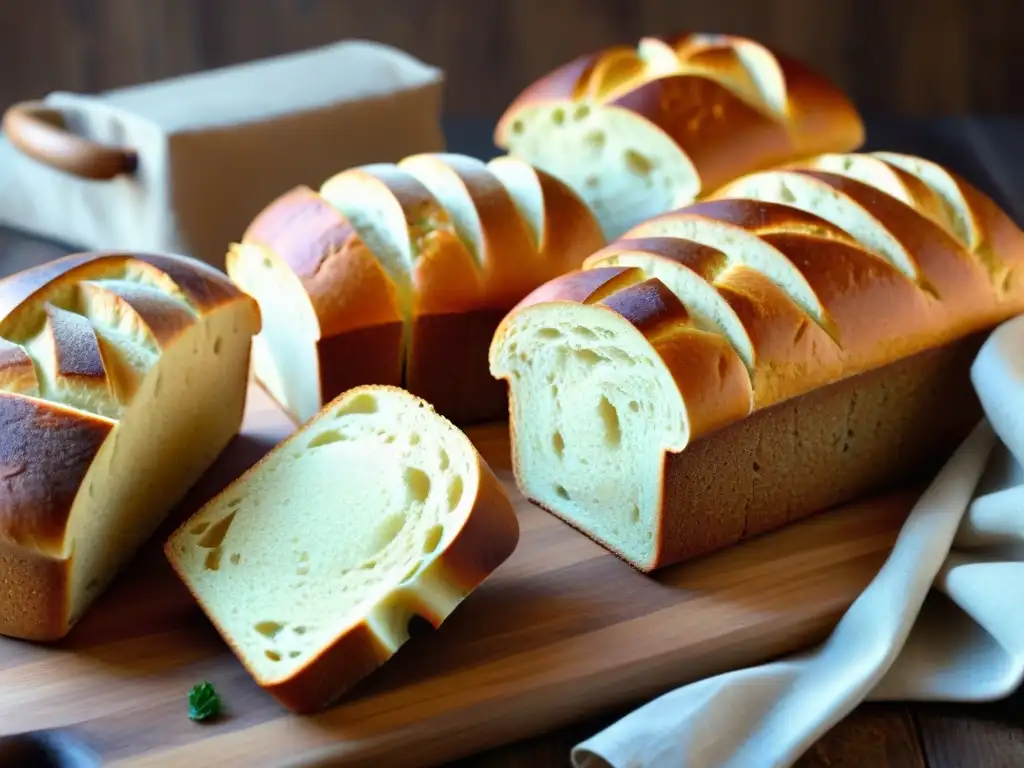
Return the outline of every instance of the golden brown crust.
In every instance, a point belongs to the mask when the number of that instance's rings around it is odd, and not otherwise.
[[[475,209],[480,222],[481,244],[477,266],[468,269],[468,274],[479,273],[480,304],[475,308],[496,307],[507,307],[542,281],[543,269],[539,263],[539,255],[533,245],[528,227],[502,182],[478,160],[461,155],[447,154],[414,155],[401,161],[398,168],[408,168],[414,165],[432,166],[464,188]],[[448,276],[449,281],[456,281],[460,273],[467,274],[467,268],[459,266],[459,271]],[[420,290],[420,296],[427,296],[426,291]]]
[[[972,251],[983,263],[990,266],[990,271],[999,278],[1001,289],[1009,295],[1015,295],[1024,288],[1024,232],[1014,222],[994,201],[956,173],[946,170],[959,185],[960,191],[969,205],[981,240]],[[1005,266],[1005,273],[1000,270],[1000,266]]]
[[[521,110],[535,103],[552,100],[577,99],[587,95],[587,87],[591,74],[596,66],[603,58],[624,50],[633,55],[634,49],[616,45],[614,48],[585,54],[557,68],[530,85],[512,101],[497,123],[494,136],[497,147],[507,147],[509,134],[516,130],[515,123]]]
[[[49,340],[49,351],[54,355],[48,366],[57,378],[77,387],[109,389],[110,384],[94,328],[86,317],[46,304],[44,308],[47,320],[44,332]]]
[[[642,270],[631,267],[601,267],[567,273],[540,286],[526,296],[506,318],[511,318],[515,311],[538,303],[554,301],[576,302],[586,304],[594,303],[609,295],[645,279]]]
[[[93,264],[98,261],[106,261],[111,258],[103,254],[86,252],[65,256],[28,269],[0,280],[0,320],[6,318],[11,311],[31,298],[34,294],[71,274],[73,279],[77,279],[78,270]]]
[[[550,174],[534,168],[541,186],[545,211],[545,228],[540,241],[540,280],[535,279],[531,288],[557,276],[578,268],[585,257],[604,245],[605,241],[598,221],[570,187]]]
[[[345,174],[353,178],[366,177],[365,183],[383,185],[404,217],[414,261],[411,270],[412,287],[411,312],[415,316],[475,309],[487,304],[484,278],[479,265],[456,232],[452,218],[424,184],[401,167],[388,164],[378,164],[368,168],[348,170]]]
[[[848,151],[861,147],[865,138],[865,129],[862,119],[853,102],[845,93],[822,76],[805,65],[777,51],[771,51],[779,63],[786,83],[789,111],[792,122],[791,134],[794,138],[797,154],[805,156],[834,151]]]
[[[678,210],[662,214],[651,221],[685,218],[704,218],[739,227],[754,234],[760,235],[778,231],[804,233],[855,244],[856,240],[848,233],[819,216],[785,205],[748,199],[722,198],[697,202]],[[641,236],[650,222],[645,222],[624,235],[622,239]]]
[[[283,260],[299,278],[307,292],[320,324],[321,338],[328,338],[357,328],[402,322],[395,286],[380,264],[346,219],[319,195],[307,187],[297,187],[273,201],[257,215],[244,234],[241,243],[265,247]]]
[[[952,318],[958,315],[969,315],[981,322],[988,321],[983,311],[993,300],[993,287],[982,263],[966,251],[946,230],[918,211],[873,187],[853,179],[833,174],[814,171],[796,171],[796,173],[821,181],[854,201],[885,227],[914,259],[922,279],[921,285],[930,292],[934,292]]]
[[[713,280],[728,266],[728,259],[725,254],[718,250],[683,238],[661,237],[640,237],[636,238],[622,238],[594,253],[586,260],[584,266],[597,263],[607,256],[616,255],[628,252],[642,252],[652,254],[684,266],[706,280]]]
[[[839,345],[834,342],[778,289],[769,297],[763,280],[757,281],[749,274],[723,286],[755,343],[758,359],[755,387],[757,404],[760,408],[917,352],[941,342],[936,330],[937,310],[926,294],[889,263],[851,245],[813,237],[779,232],[765,235],[763,239],[788,257],[806,277],[838,327]]]
[[[86,301],[108,302],[116,307],[125,309],[137,315],[151,336],[154,343],[161,348],[167,347],[182,333],[193,324],[195,319],[190,310],[175,301],[170,301],[164,296],[156,296],[151,290],[147,290],[127,281],[120,281],[115,284],[108,283],[100,284],[89,282],[81,282],[78,289]]]
[[[56,292],[63,286],[91,279],[120,277],[123,270],[131,268],[148,267],[169,278],[185,299],[201,314],[206,314],[231,301],[252,301],[222,273],[205,263],[188,257],[148,253],[136,253],[93,251],[69,255],[23,271],[0,280],[0,335],[6,334],[11,314],[15,309],[37,311],[42,306],[35,300],[38,294]]]
[[[928,482],[984,415],[970,382],[969,369],[985,335],[977,334],[830,384],[766,408],[692,443],[681,453],[666,453],[658,559],[643,570],[651,570],[712,552],[858,498],[907,484]]]
[[[643,117],[670,137],[685,153],[697,169],[703,190],[712,190],[745,172],[778,164],[795,157],[796,151],[786,126],[752,107],[716,82],[700,76],[684,74],[651,80],[616,98],[609,106],[625,109]]]
[[[333,645],[312,661],[297,674],[276,683],[269,684],[263,687],[284,706],[297,714],[313,714],[329,706],[359,682],[388,661],[392,654],[365,622],[361,622],[339,637]]]
[[[426,578],[436,577],[449,583],[457,594],[468,596],[511,556],[519,543],[520,531],[517,515],[507,492],[484,459],[477,453],[475,468],[478,481],[473,507],[464,524],[445,551],[422,575]],[[444,619],[424,603],[418,605],[418,613],[436,628],[440,626]]]
[[[114,426],[113,421],[66,408],[59,405],[0,391],[0,540],[57,557],[62,556],[64,533],[71,507],[86,474],[102,444]]]

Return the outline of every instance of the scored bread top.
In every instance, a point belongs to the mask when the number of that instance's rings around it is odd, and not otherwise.
[[[228,274],[240,276],[245,249],[255,247],[270,252],[298,276],[309,295],[324,339],[357,328],[426,315],[454,313],[482,309],[510,307],[534,288],[564,271],[580,267],[584,258],[604,243],[598,223],[583,201],[563,182],[514,158],[504,157],[487,163],[462,155],[438,153],[411,156],[396,163],[378,163],[346,170],[328,179],[318,191],[299,186],[271,202],[256,218],[228,255]]]
[[[1024,310],[1024,233],[988,198],[953,173],[915,157],[899,156],[898,163],[881,154],[812,159],[796,167],[749,174],[727,185],[712,199],[655,217],[589,257],[582,270],[550,281],[522,301],[497,330],[491,347],[491,369],[496,376],[508,375],[502,360],[523,316],[568,303],[599,304],[614,310],[642,332],[671,368],[674,352],[665,352],[666,338],[704,332],[720,336],[743,367],[752,394],[746,413],[985,329]],[[673,373],[690,417],[697,413],[696,402],[710,403],[720,414],[717,424],[745,415],[732,396],[721,402],[714,398],[728,380],[725,367],[700,369],[692,364]],[[632,287],[654,280],[673,293],[685,310],[672,329],[652,333],[637,324],[633,316],[649,298],[629,295]],[[691,427],[691,439],[710,430],[697,421]]]
[[[495,131],[495,144],[508,150],[523,127],[521,119],[526,110],[541,104],[564,102],[569,109],[560,116],[566,122],[583,117],[583,110],[596,107],[626,111],[653,124],[680,147],[689,158],[699,178],[698,193],[705,194],[743,173],[823,152],[845,152],[858,148],[864,141],[864,124],[851,100],[831,82],[800,63],[753,40],[736,36],[690,33],[667,38],[645,37],[634,47],[616,46],[575,59],[532,84],[509,105]]]
[[[250,305],[256,327],[260,321],[256,304],[215,269],[190,258],[164,255],[91,252],[68,256],[0,280],[0,477],[0,540],[53,553],[60,553],[69,512],[92,461],[161,352],[203,316],[231,302],[244,301]]]

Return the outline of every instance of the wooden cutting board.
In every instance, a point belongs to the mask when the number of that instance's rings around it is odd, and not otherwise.
[[[403,766],[436,764],[646,700],[687,681],[794,651],[822,639],[881,566],[917,494],[900,493],[834,510],[734,548],[646,577],[552,516],[525,501],[513,486],[505,426],[476,428],[468,432],[515,499],[523,531],[516,553],[437,630],[415,635],[396,657],[330,710],[314,718],[290,715],[253,683],[172,574],[158,547],[164,536],[193,509],[245,469],[293,428],[260,389],[252,388],[244,430],[137,561],[101,599],[63,643],[47,647],[0,638],[0,735],[48,731],[93,755],[101,764],[242,766],[310,764]],[[196,724],[187,719],[187,692],[205,678],[222,694],[226,712],[216,723]]]

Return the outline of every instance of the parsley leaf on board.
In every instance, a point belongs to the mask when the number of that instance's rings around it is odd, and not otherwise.
[[[194,721],[203,721],[216,716],[221,710],[221,700],[210,681],[204,681],[193,687],[188,695],[189,711],[189,718]]]

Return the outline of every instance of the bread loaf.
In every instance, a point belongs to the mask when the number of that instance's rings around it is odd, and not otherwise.
[[[863,122],[850,100],[829,81],[797,62],[754,41],[729,35],[688,34],[666,39],[647,37],[634,47],[618,46],[577,58],[528,87],[507,109],[496,128],[496,145],[563,180],[576,190],[598,216],[606,238],[612,240],[637,223],[707,196],[721,185],[745,173],[828,152],[850,152],[864,142]]]
[[[288,708],[304,714],[327,706],[393,655],[407,639],[409,620],[418,615],[436,627],[516,549],[519,525],[509,497],[467,437],[423,401],[396,387],[362,386],[343,394],[188,520],[168,540],[165,551],[174,568],[255,680]]]
[[[816,157],[797,167],[758,172],[733,181],[711,199],[650,219],[588,258],[583,269],[555,279],[534,291],[500,324],[491,349],[491,372],[510,383],[514,470],[523,493],[646,571],[720,548],[862,495],[937,469],[982,415],[969,380],[969,365],[987,330],[1024,309],[1024,235],[994,203],[958,176],[921,158],[880,153]]]
[[[548,279],[581,266],[583,259],[604,243],[597,222],[582,201],[564,184],[514,158],[502,157],[486,163],[459,154],[410,156],[397,164],[379,164],[347,170],[329,179],[318,192],[305,188],[292,189],[261,212],[227,256],[228,275],[260,302],[264,328],[254,342],[254,370],[257,378],[297,423],[306,422],[331,398],[360,383],[402,386],[432,403],[440,412],[459,424],[507,417],[506,388],[488,375],[487,348],[499,321],[516,302]]]
[[[44,642],[63,637],[239,430],[244,407],[251,339],[260,329],[258,306],[219,272],[195,260],[170,255],[87,253],[62,258],[0,281],[0,594],[0,634]]]

